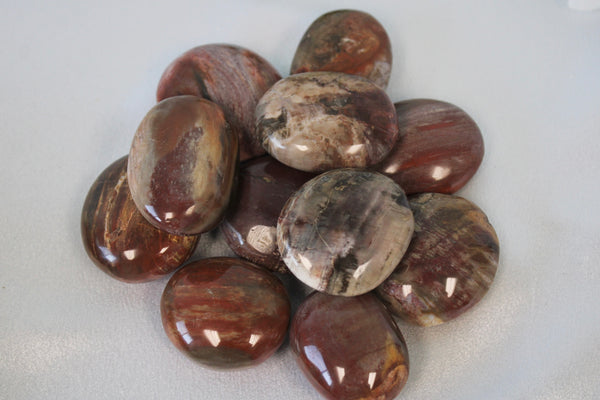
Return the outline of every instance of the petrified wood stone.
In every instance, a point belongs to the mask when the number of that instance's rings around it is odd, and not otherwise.
[[[391,74],[392,58],[391,45],[387,34],[379,22],[369,14],[360,11],[350,10],[338,10],[323,15],[313,22],[304,35],[296,51],[291,68],[291,74],[314,71],[333,71],[359,75],[369,79],[384,90],[387,86]]]
[[[126,175],[127,165],[127,155],[114,162],[101,173],[91,187],[84,202],[81,219],[81,232],[84,246],[89,256],[99,268],[114,278],[127,282],[144,282],[159,278],[173,271],[187,260],[193,252],[198,240],[198,236],[176,236],[155,228],[141,215],[131,197]]]
[[[181,95],[196,95],[207,99],[221,106],[234,134],[238,135],[240,146],[240,160],[245,160],[263,154],[264,150],[254,134],[254,111],[258,101],[265,91],[281,78],[277,71],[266,60],[250,50],[237,46],[222,44],[211,44],[193,48],[180,56],[169,65],[161,77],[157,91],[157,101],[170,97]]]
[[[409,360],[406,345],[402,335],[386,309],[372,294],[348,298],[315,292],[302,303],[295,315],[290,330],[290,344],[300,367],[312,384],[325,398],[335,400],[341,399],[350,400],[368,399],[391,400],[396,397],[407,381],[409,370]]]
[[[220,226],[226,240],[231,249],[238,255],[267,268],[279,272],[287,272],[285,265],[281,259],[277,245],[277,220],[284,205],[291,195],[296,191],[307,181],[314,177],[314,174],[303,172],[286,166],[266,155],[246,162],[241,165],[238,177],[238,188],[236,194],[236,200],[231,205],[228,213]]]
[[[365,167],[381,161],[389,152],[395,143],[398,135],[398,127],[395,108],[385,92],[371,82],[362,77],[334,72],[309,72],[288,77],[278,82],[266,92],[257,105],[256,114],[256,132],[269,154],[286,165],[305,171],[322,171],[344,167]]]
[[[130,152],[128,168],[128,178],[132,196],[138,208],[147,220],[158,228],[177,234],[196,234],[210,230],[220,222],[228,204],[237,166],[238,145],[237,136],[233,135],[219,106],[207,100],[194,96],[178,96],[163,100],[150,110],[141,123],[135,135]]]
[[[467,113],[453,104],[429,99],[416,99],[399,102],[395,104],[398,119],[400,135],[396,145],[383,162],[374,169],[387,175],[400,185],[407,194],[427,192],[453,193],[463,187],[476,172],[483,158],[484,152],[483,138],[477,125]]]
[[[166,286],[161,301],[161,312],[164,329],[170,339],[178,349],[191,358],[209,367],[224,369],[243,367],[259,364],[273,354],[282,343],[287,331],[290,314],[290,303],[283,284],[273,275],[264,269],[244,260],[224,257],[201,260],[187,265],[175,273]]]
[[[410,205],[413,211],[415,220],[415,231],[413,239],[404,257],[390,277],[376,291],[394,314],[409,322],[425,326],[437,325],[454,318],[465,312],[478,302],[488,290],[495,276],[499,254],[499,243],[495,232],[484,213],[472,203],[457,196],[427,193],[410,198]]]
[[[336,295],[353,296],[368,292],[385,280],[398,264],[410,241],[413,230],[413,218],[403,191],[392,180],[378,173],[353,169],[338,169],[320,175],[307,183],[289,199],[281,213],[277,229],[279,250],[286,265],[298,279],[314,289]]]

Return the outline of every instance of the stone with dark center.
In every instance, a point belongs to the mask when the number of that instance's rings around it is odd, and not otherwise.
[[[135,135],[130,152],[128,168],[128,179],[133,199],[144,217],[158,228],[177,234],[196,234],[210,230],[218,224],[223,216],[229,201],[237,166],[238,152],[237,136],[233,135],[219,106],[207,100],[194,96],[178,96],[163,100],[150,110],[141,123]]]
[[[349,298],[314,292],[301,304],[293,319],[290,330],[290,344],[300,367],[314,387],[327,399],[335,400],[340,399],[351,400],[368,399],[379,400],[394,399],[406,383],[409,371],[409,361],[407,348],[403,336],[385,308],[374,295],[368,294]]]
[[[378,173],[354,169],[338,169],[322,174],[308,182],[289,199],[281,213],[277,228],[279,249],[283,260],[292,273],[301,281],[312,288],[331,294],[346,296],[360,295],[373,289],[386,279],[401,259],[410,241],[413,231],[413,217],[403,190],[390,179]]]
[[[291,68],[291,74],[314,71],[333,71],[359,75],[369,79],[384,90],[387,86],[391,74],[392,56],[390,40],[385,30],[375,18],[364,12],[352,10],[338,10],[323,15],[313,22],[303,36],[294,56]]]
[[[234,134],[238,135],[240,146],[240,157],[242,161],[265,153],[254,133],[254,111],[258,101],[265,91],[281,78],[279,74],[269,62],[250,50],[237,46],[222,44],[211,44],[193,48],[180,56],[169,65],[161,77],[157,91],[157,101],[170,97],[181,95],[196,95],[207,99],[221,106]]]
[[[277,245],[277,220],[284,205],[291,195],[296,191],[307,181],[314,177],[314,174],[303,172],[286,166],[266,155],[246,162],[241,165],[238,177],[238,187],[235,200],[233,200],[228,213],[220,226],[226,240],[230,247],[237,255],[277,272],[287,272],[285,265],[281,259]]]
[[[222,257],[205,259],[187,265],[175,273],[166,286],[161,301],[161,314],[164,329],[172,343],[186,355],[206,366],[218,369],[226,369],[250,366],[261,363],[274,353],[282,343],[287,331],[290,315],[290,303],[283,284],[270,272],[247,261],[239,259]]]
[[[186,261],[193,253],[198,240],[198,236],[178,236],[159,230],[146,221],[136,207],[131,196],[126,176],[127,164],[127,155],[114,162],[101,173],[91,187],[84,202],[81,219],[81,232],[84,245],[88,255],[99,268],[114,278],[127,282],[144,282],[156,279],[172,272]]]
[[[266,92],[257,105],[256,114],[256,132],[268,152],[279,161],[291,167],[305,171],[322,171],[344,167],[365,167],[379,162],[389,153],[396,141],[398,134],[398,127],[395,107],[384,91],[366,79],[358,76],[334,72],[309,72],[290,76],[278,82]]]
[[[399,138],[394,148],[382,163],[373,169],[388,175],[395,181],[409,194],[427,192],[454,193],[465,185],[475,173],[480,165],[484,154],[484,147],[482,135],[476,123],[466,112],[452,104],[440,101],[427,99],[416,99],[395,103],[400,133]]]
[[[462,198],[450,195],[426,193],[410,198],[410,205],[413,211],[415,220],[415,231],[413,239],[404,257],[390,277],[376,291],[394,314],[411,323],[426,326],[433,326],[455,318],[474,306],[488,290],[495,276],[499,254],[499,243],[495,232],[484,213],[472,203]]]

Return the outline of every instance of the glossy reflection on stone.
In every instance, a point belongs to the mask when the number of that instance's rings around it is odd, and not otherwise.
[[[401,259],[410,241],[413,231],[413,217],[402,189],[387,177],[377,173],[353,169],[338,169],[320,175],[307,183],[289,199],[281,213],[278,225],[278,245],[282,258],[292,273],[301,281],[312,288],[331,294],[346,296],[355,296],[372,290],[387,278]]]
[[[267,91],[258,103],[256,111],[256,131],[266,150],[275,158],[286,165],[305,171],[322,171],[344,167],[364,167],[379,162],[389,153],[396,141],[398,134],[398,127],[395,108],[385,92],[363,77],[333,72],[309,72],[288,77],[280,81]]]
[[[178,349],[193,359],[209,367],[220,369],[226,369],[250,366],[261,363],[274,353],[282,343],[287,331],[290,315],[290,303],[283,284],[273,275],[266,270],[251,263],[240,259],[222,257],[201,260],[187,265],[175,273],[166,286],[161,301],[161,311],[163,326],[169,338]]]
[[[416,99],[396,103],[400,135],[396,145],[383,162],[374,169],[389,176],[401,186],[407,194],[427,192],[453,193],[463,187],[475,173],[480,165],[484,154],[483,138],[477,125],[467,113],[453,104],[429,99]]]
[[[281,259],[277,245],[277,220],[284,205],[291,195],[296,191],[307,181],[315,176],[312,174],[293,169],[284,165],[267,155],[243,163],[238,174],[238,186],[236,198],[220,227],[231,249],[238,255],[267,268],[279,272],[287,272],[285,265]]]
[[[263,154],[264,150],[254,133],[254,111],[258,101],[265,91],[281,78],[277,71],[266,60],[250,50],[237,46],[222,44],[210,44],[193,48],[180,56],[171,63],[162,75],[157,91],[157,100],[160,101],[166,98],[179,95],[196,95],[212,101],[222,107],[234,134],[238,135],[240,146],[240,159],[245,160]]]
[[[391,74],[392,54],[390,41],[385,30],[377,20],[367,13],[353,10],[338,10],[322,15],[310,26],[304,35],[296,51],[291,68],[291,74],[314,71],[334,71],[363,76],[369,79],[384,90],[387,86]]]
[[[187,260],[193,252],[198,240],[198,236],[179,236],[170,234],[154,227],[141,215],[131,197],[126,175],[127,165],[127,155],[113,163],[101,173],[91,187],[84,202],[81,219],[81,232],[84,246],[89,256],[99,268],[114,278],[127,282],[144,282],[159,278],[173,271]]]
[[[299,365],[309,380],[320,393],[328,399],[336,400],[341,399],[349,400],[370,399],[376,400],[394,399],[406,383],[409,371],[409,357],[404,338],[384,306],[371,294],[348,298],[328,295],[317,292],[306,298],[294,316],[290,330],[290,343]]]
[[[495,232],[484,213],[472,203],[457,196],[428,193],[409,198],[415,221],[415,232],[414,237],[404,257],[392,275],[376,290],[394,314],[409,322],[425,326],[437,325],[454,318],[465,312],[478,302],[488,290],[495,276],[499,254],[499,243]]]
[[[145,218],[158,228],[177,234],[197,234],[214,228],[220,221],[227,207],[233,184],[237,166],[238,145],[237,138],[230,130],[220,107],[210,101],[194,96],[178,96],[163,100],[150,110],[141,123],[135,135],[129,157],[128,178],[133,199]]]

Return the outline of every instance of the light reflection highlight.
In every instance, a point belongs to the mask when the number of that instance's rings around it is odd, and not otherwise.
[[[321,373],[327,384],[327,385],[331,387],[333,382],[327,367],[323,359],[322,355],[317,347],[313,345],[309,345],[304,347],[304,351],[308,359]]]
[[[259,341],[262,336],[263,335],[257,334],[251,334],[249,341],[249,344],[253,347],[255,346],[258,341]]]
[[[377,374],[376,372],[370,372],[368,376],[368,382],[370,389],[372,389],[375,382],[375,381]]]
[[[431,177],[437,181],[445,178],[450,174],[451,170],[451,169],[447,167],[437,166],[433,169],[431,176]]]
[[[188,345],[192,343],[193,339],[189,333],[187,327],[185,323],[185,321],[177,321],[176,324],[177,330],[180,334],[183,339]]]
[[[408,284],[404,284],[403,286],[402,284],[402,293],[404,297],[406,297],[412,293],[412,285]]]
[[[126,259],[131,260],[135,259],[137,254],[137,249],[131,249],[129,250],[125,250],[123,251],[123,255]]]
[[[447,292],[447,297],[451,297],[452,296],[454,292],[456,287],[457,279],[456,277],[450,277],[446,279],[445,290],[446,294]]]
[[[219,334],[217,330],[204,329],[203,332],[204,335],[213,347],[217,347],[219,344],[221,340],[219,336]]]

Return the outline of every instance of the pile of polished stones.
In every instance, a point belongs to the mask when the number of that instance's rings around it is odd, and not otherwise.
[[[300,41],[288,77],[282,78],[264,58],[239,46],[219,44],[202,45],[187,51],[169,65],[158,84],[157,103],[143,119],[133,139],[130,153],[107,168],[95,181],[85,201],[82,216],[82,237],[89,256],[101,269],[113,277],[126,282],[144,282],[175,272],[168,282],[160,304],[164,330],[177,349],[208,367],[227,369],[259,364],[275,352],[289,332],[290,344],[302,371],[324,397],[332,399],[393,399],[407,382],[409,366],[407,346],[392,316],[424,327],[439,324],[461,315],[480,300],[492,283],[498,263],[498,240],[484,213],[468,200],[452,195],[472,177],[483,159],[483,139],[475,122],[461,109],[449,103],[427,99],[406,100],[393,104],[385,92],[392,65],[391,45],[384,28],[370,15],[359,11],[339,10],[318,17]],[[221,257],[189,261],[201,234],[218,228],[237,258]],[[279,277],[290,273],[312,290],[290,320],[290,299]]]

